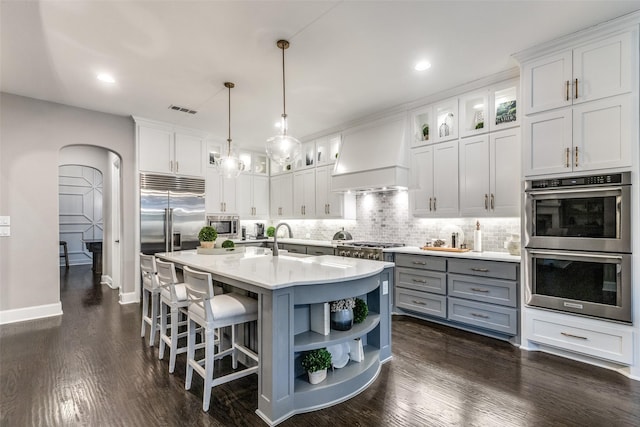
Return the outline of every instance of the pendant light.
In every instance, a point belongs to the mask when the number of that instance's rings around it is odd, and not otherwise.
[[[239,158],[232,149],[231,144],[232,141],[231,136],[231,105],[230,101],[231,95],[230,96],[231,88],[235,87],[234,83],[230,82],[225,82],[224,85],[228,90],[228,137],[227,141],[228,145],[227,150],[227,155],[220,158],[217,163],[218,168],[223,175],[228,178],[237,178],[240,174],[245,169],[245,165],[243,161],[239,159]]]
[[[302,150],[302,143],[294,137],[287,134],[287,118],[286,109],[285,86],[285,65],[284,52],[289,46],[289,42],[285,40],[279,40],[277,43],[278,48],[282,49],[282,73],[283,103],[283,113],[281,117],[280,133],[270,138],[266,141],[266,152],[270,159],[282,166],[288,165],[293,163],[300,157]]]

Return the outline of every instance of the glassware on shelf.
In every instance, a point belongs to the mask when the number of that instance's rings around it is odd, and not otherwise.
[[[447,113],[439,127],[439,136],[441,137],[445,137],[450,135],[452,126],[453,118],[453,113],[449,112],[450,113]]]

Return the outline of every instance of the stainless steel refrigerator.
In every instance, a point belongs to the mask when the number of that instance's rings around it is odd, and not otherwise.
[[[141,197],[140,212],[141,252],[148,254],[193,249],[198,246],[198,233],[205,224],[206,219],[205,210],[205,179],[172,176],[141,174],[140,178]]]

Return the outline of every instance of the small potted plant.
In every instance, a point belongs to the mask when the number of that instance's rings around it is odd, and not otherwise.
[[[343,331],[349,330],[352,328],[354,319],[353,310],[355,306],[355,298],[347,298],[331,302],[330,306],[331,310],[330,320],[332,329]]]
[[[321,348],[319,349],[311,350],[304,355],[302,359],[302,366],[308,374],[310,384],[317,384],[326,379],[327,373],[327,369],[331,367],[332,365],[331,353],[325,348]]]
[[[215,241],[217,237],[217,231],[214,227],[210,226],[203,226],[200,231],[198,237],[202,248],[213,248],[215,244]]]
[[[368,307],[366,302],[359,298],[355,298],[355,305],[353,309],[354,323],[360,323],[365,320],[368,315]]]
[[[276,227],[270,226],[266,229],[266,233],[267,237],[274,237],[275,233],[275,228]]]

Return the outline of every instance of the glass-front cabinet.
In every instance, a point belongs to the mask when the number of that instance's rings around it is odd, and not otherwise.
[[[485,120],[488,118],[489,106],[489,91],[485,89],[470,93],[461,97],[459,105],[460,109],[460,123],[459,127],[461,137],[471,136],[485,133],[489,131],[489,123]]]
[[[452,98],[435,104],[433,108],[435,119],[435,135],[434,142],[440,142],[458,139],[458,98]]]
[[[412,147],[416,147],[428,144],[433,142],[433,106],[426,106],[412,112]]]
[[[489,120],[489,129],[491,132],[513,127],[520,125],[519,115],[517,109],[517,102],[519,94],[519,83],[518,79],[512,79],[491,87],[489,95],[490,99]]]
[[[317,165],[320,166],[334,163],[337,159],[340,148],[341,140],[341,134],[336,134],[319,138],[315,140],[316,144],[316,155]]]

